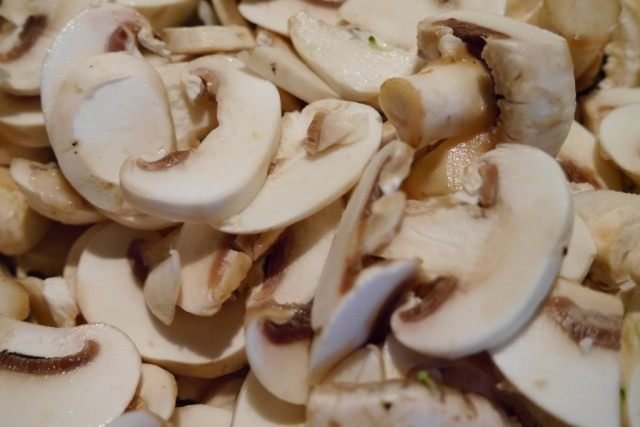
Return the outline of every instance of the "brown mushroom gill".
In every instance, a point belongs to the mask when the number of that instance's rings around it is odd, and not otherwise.
[[[100,347],[98,343],[92,340],[87,340],[82,348],[76,353],[64,356],[52,357],[48,357],[28,355],[7,350],[0,351],[0,369],[8,370],[13,372],[25,374],[39,375],[63,374],[69,371],[85,366],[93,361],[99,353]]]
[[[12,61],[22,57],[25,53],[31,49],[43,32],[47,24],[47,17],[44,15],[33,15],[28,17],[23,26],[23,28],[20,34],[18,43],[6,52],[0,53],[0,63],[4,63]]]
[[[277,345],[284,345],[308,339],[313,336],[313,331],[310,322],[310,313],[311,305],[288,304],[284,305],[277,305],[277,307],[293,313],[290,319],[284,323],[277,323],[272,320],[266,320],[263,324],[263,332],[270,342]]]
[[[178,151],[172,152],[157,160],[153,161],[145,161],[141,159],[137,159],[137,165],[142,169],[148,171],[160,171],[169,169],[182,163],[188,158],[192,151],[193,150],[182,150]]]
[[[482,180],[481,186],[478,192],[479,200],[479,206],[483,208],[488,208],[492,207],[497,203],[498,195],[498,184],[499,174],[497,166],[486,162],[479,167],[478,171]]]
[[[456,279],[452,277],[440,277],[428,283],[421,283],[413,289],[414,295],[421,300],[421,301],[414,306],[401,312],[400,315],[403,321],[412,322],[421,320],[436,312],[453,294],[457,288],[458,284]]]
[[[130,43],[133,37],[133,34],[137,34],[141,29],[140,25],[134,22],[128,22],[121,25],[112,33],[107,42],[106,52],[116,52],[125,50]]]

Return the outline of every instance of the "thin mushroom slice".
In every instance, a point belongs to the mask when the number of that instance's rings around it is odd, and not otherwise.
[[[130,411],[123,414],[106,425],[108,427],[168,427],[168,424],[163,420],[152,413],[148,411],[140,410],[135,411]]]
[[[0,380],[1,411],[5,420],[11,420],[12,427],[45,425],[56,426],[101,426],[119,416],[126,408],[134,394],[140,373],[140,358],[133,343],[121,332],[110,326],[101,324],[85,325],[73,328],[53,328],[25,323],[0,317]],[[34,399],[40,393],[46,394],[46,398]]]
[[[144,288],[143,293],[147,307],[154,315],[159,320],[166,325],[170,325],[173,321],[182,283],[181,270],[181,265],[179,253],[175,250],[169,250],[169,257],[162,261],[151,270],[144,283]]]
[[[413,74],[419,65],[419,59],[414,52],[388,45],[381,46],[382,41],[377,39],[375,35],[365,31],[345,26],[333,26],[323,22],[305,12],[300,12],[290,18],[289,25],[290,36],[297,52],[314,71],[345,99],[376,104],[380,85],[390,77]]]
[[[637,119],[640,113],[640,103],[636,103],[621,107],[610,112],[603,120],[600,126],[599,135],[600,146],[604,154],[609,158],[630,178],[637,184],[640,183],[640,126]]]
[[[178,220],[209,221],[221,220],[245,208],[259,191],[265,181],[269,164],[277,148],[280,118],[280,101],[276,86],[248,73],[240,60],[224,56],[211,56],[201,58],[189,64],[185,77],[190,84],[187,89],[194,97],[214,95],[218,102],[217,117],[219,126],[210,133],[197,149],[167,153],[165,157],[135,156],[126,161],[121,170],[120,177],[126,197],[134,206],[149,213]],[[199,185],[203,182],[216,182],[216,185]]]
[[[635,427],[640,426],[640,313],[636,312],[628,312],[624,318],[622,329],[621,344],[621,353],[620,358],[622,374],[621,397],[623,426]]]
[[[252,34],[246,27],[240,26],[210,26],[183,27],[167,28],[161,31],[160,35],[162,39],[166,44],[167,49],[173,54],[182,54],[199,55],[208,54],[216,52],[235,51],[245,49],[249,49],[255,46],[255,41]]]
[[[302,112],[286,114],[282,120],[282,133],[281,142],[264,185],[250,204],[237,214],[213,226],[227,233],[256,233],[285,227],[317,212],[342,196],[354,186],[368,162],[380,145],[382,124],[379,114],[371,107],[346,101],[334,100],[321,100],[309,105]],[[327,149],[309,151],[311,146],[318,148],[327,144]],[[282,209],[283,200],[289,200],[288,209]],[[312,185],[315,191],[308,191]]]
[[[174,412],[177,393],[177,387],[175,378],[171,373],[155,365],[144,363],[141,366],[141,373],[140,380],[137,387],[135,396],[129,406],[129,410],[145,410],[150,412],[165,420],[169,420]]]
[[[565,140],[573,121],[575,106],[575,87],[570,53],[565,40],[549,31],[508,18],[485,13],[460,11],[442,14],[426,19],[420,23],[418,31],[418,43],[421,54],[428,62],[441,58],[440,45],[452,36],[465,42],[470,53],[483,60],[489,69],[493,78],[499,113],[496,130],[499,142],[518,143],[535,146],[552,155],[556,154]],[[525,56],[520,54],[524,49],[528,52]]]
[[[298,12],[304,11],[318,19],[331,25],[336,25],[340,20],[338,13],[338,9],[336,5],[325,2],[310,0],[270,0],[266,1],[242,0],[239,3],[238,8],[243,17],[249,21],[266,29],[284,35],[288,35],[288,20]]]
[[[568,424],[586,426],[620,425],[620,370],[618,358],[623,309],[621,301],[617,297],[588,289],[577,284],[560,279],[553,291],[536,316],[514,339],[491,352],[492,359],[505,376],[522,394],[549,413]],[[551,348],[554,357],[548,357]]]
[[[52,163],[45,164],[25,159],[18,158],[12,160],[10,170],[12,178],[25,196],[28,203],[32,209],[44,216],[64,224],[81,225],[94,223],[103,220],[104,216],[93,208],[69,183],[57,165]]]
[[[3,92],[0,95],[0,132],[2,132],[3,140],[19,146],[32,148],[45,147],[49,146],[49,140],[46,132],[44,118],[38,98],[12,96]]]
[[[29,316],[30,310],[30,306],[29,295],[11,274],[2,267],[0,267],[0,316],[11,318],[17,320],[24,320]]]
[[[174,373],[203,378],[211,378],[235,371],[244,364],[244,332],[242,326],[244,314],[244,298],[240,294],[236,299],[225,304],[222,310],[212,317],[197,317],[177,309],[173,322],[170,326],[163,325],[146,307],[141,282],[134,272],[142,273],[139,263],[130,261],[127,256],[128,251],[133,259],[139,259],[132,243],[140,239],[152,242],[159,240],[157,233],[132,230],[116,224],[109,224],[98,231],[89,242],[80,259],[77,272],[77,291],[79,307],[83,316],[88,322],[105,321],[119,328],[129,335],[138,348],[144,360],[158,365]]]
[[[97,232],[107,225],[107,222],[101,222],[90,227],[77,238],[67,252],[62,275],[74,296],[76,295],[77,267],[81,256],[89,242],[91,241]]]
[[[597,253],[597,250],[589,229],[583,220],[578,215],[574,215],[573,230],[571,234],[571,238],[567,247],[567,252],[563,260],[559,276],[565,279],[578,283],[582,283],[588,274]]]
[[[167,27],[172,27],[184,24],[188,19],[194,15],[198,4],[197,0],[117,0],[118,4],[134,8],[143,16],[148,19],[155,31]]]
[[[562,171],[553,159],[540,150],[523,145],[505,144],[480,157],[469,170],[464,192],[420,202],[409,202],[403,223],[397,235],[378,255],[392,260],[416,256],[423,261],[422,278],[407,299],[393,314],[391,323],[394,335],[406,346],[422,353],[449,358],[459,357],[488,349],[508,340],[528,321],[551,288],[554,279],[560,270],[563,253],[569,241],[573,219],[570,193]]]
[[[174,414],[171,419],[172,426],[177,427],[231,427],[232,423],[233,413],[230,411],[201,404],[194,404],[176,408]]]
[[[55,325],[59,327],[71,327],[77,325],[76,320],[79,314],[79,310],[75,299],[75,295],[72,291],[64,278],[60,277],[50,277],[43,280],[43,297],[47,304]]]
[[[319,278],[342,212],[342,203],[338,201],[316,214],[288,228],[266,257],[265,264],[265,278],[249,297],[247,317],[245,321],[245,336],[247,357],[253,373],[267,390],[280,399],[295,404],[305,404],[309,390],[308,371],[310,347],[313,334],[310,324],[310,302],[319,283]],[[286,377],[281,376],[286,371]]]
[[[294,405],[281,400],[270,394],[260,383],[251,371],[246,378],[239,394],[234,413],[232,427],[275,427],[282,426],[301,427],[305,426],[305,410],[304,406]]]

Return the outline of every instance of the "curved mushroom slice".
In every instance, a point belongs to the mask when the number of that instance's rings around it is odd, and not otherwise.
[[[74,242],[67,253],[62,275],[66,282],[70,288],[71,292],[74,296],[76,295],[77,267],[81,256],[87,245],[93,238],[103,227],[107,226],[107,222],[103,222],[94,225],[81,234]]]
[[[56,164],[51,163],[45,164],[25,159],[18,158],[12,160],[10,170],[11,176],[24,195],[29,206],[38,213],[46,217],[65,224],[81,225],[94,223],[103,220],[104,216],[95,210],[69,183]]]
[[[126,197],[135,206],[144,211],[169,218],[194,221],[199,220],[214,221],[223,219],[243,209],[259,191],[265,180],[270,161],[277,148],[280,119],[280,102],[276,87],[271,83],[247,73],[242,62],[230,57],[220,56],[202,57],[190,63],[186,75],[190,85],[187,89],[197,96],[215,95],[218,103],[217,115],[219,126],[208,135],[198,148],[193,150],[172,152],[161,158],[153,160],[148,156],[130,158],[123,166],[120,175]],[[217,185],[200,185],[204,182],[215,182]]]
[[[622,327],[621,346],[621,355],[620,355],[622,375],[621,397],[623,426],[636,427],[640,425],[640,327],[640,313],[636,312],[630,312],[625,315]]]
[[[383,362],[382,353],[378,347],[371,344],[355,351],[345,358],[333,369],[329,373],[323,382],[325,384],[356,384],[375,383],[385,381],[385,367]]]
[[[548,31],[501,16],[471,12],[451,12],[426,19],[420,23],[418,31],[418,42],[421,55],[429,62],[441,57],[440,46],[453,36],[465,42],[470,53],[484,61],[490,70],[493,77],[499,112],[497,130],[497,140],[501,142],[512,142],[535,146],[552,155],[556,154],[565,140],[573,120],[575,108],[575,87],[570,52],[564,39]],[[519,54],[526,50],[527,56]]]
[[[264,185],[255,198],[239,213],[213,226],[228,233],[256,233],[285,227],[317,212],[342,196],[355,185],[366,165],[380,145],[382,124],[379,114],[371,107],[346,101],[334,100],[322,100],[309,105],[302,112],[285,115],[282,121],[282,133],[281,142]],[[281,209],[284,200],[291,201],[286,209]],[[318,153],[312,148],[329,146]],[[315,191],[308,191],[313,186]]]
[[[267,390],[280,399],[295,404],[305,404],[310,388],[307,377],[311,339],[313,334],[310,324],[310,302],[319,283],[319,278],[333,239],[335,229],[342,213],[342,202],[336,202],[320,212],[288,228],[265,259],[265,280],[253,291],[248,301],[249,312],[245,321],[245,333],[247,357],[253,373]]]
[[[56,425],[61,426],[101,426],[120,415],[125,409],[134,394],[140,373],[140,358],[133,343],[123,333],[108,325],[85,325],[73,328],[52,328],[30,324],[0,317],[0,397],[0,408],[4,418],[16,426]],[[33,398],[44,394],[47,398]]]
[[[240,52],[239,57],[251,71],[266,79],[300,99],[308,103],[327,98],[339,98],[338,94],[313,72],[296,54],[287,43],[274,34],[259,30],[257,36],[257,46],[246,52]]]
[[[617,297],[588,289],[577,284],[560,279],[539,313],[515,338],[500,348],[491,351],[492,358],[502,372],[524,395],[546,411],[568,424],[586,426],[619,425],[620,411],[620,369],[618,359],[623,309],[621,301]],[[553,357],[549,357],[549,350],[553,348]]]
[[[571,238],[567,247],[567,252],[563,260],[559,276],[565,279],[578,283],[582,283],[586,277],[597,252],[596,247],[590,232],[587,226],[579,216],[574,215],[573,230],[571,234]]]
[[[49,140],[46,132],[44,118],[40,105],[39,99],[13,96],[0,91],[0,132],[2,132],[3,140],[19,146],[36,148],[49,146]]]
[[[134,8],[149,21],[155,30],[182,25],[196,12],[198,0],[117,0],[117,3]]]
[[[111,422],[107,424],[107,427],[167,427],[167,423],[163,420],[150,412],[146,411],[131,411],[123,414]]]
[[[500,146],[481,157],[469,170],[464,192],[409,204],[399,233],[379,255],[392,260],[418,256],[423,262],[423,281],[413,289],[413,295],[393,313],[391,324],[394,334],[404,345],[422,353],[450,358],[460,357],[487,349],[506,341],[524,325],[548,293],[561,266],[563,252],[569,242],[573,218],[570,193],[561,169],[552,158],[541,151],[528,146],[509,144]]]
[[[337,5],[326,2],[310,0],[269,0],[265,1],[245,0],[241,0],[238,6],[239,11],[245,19],[257,25],[266,29],[286,36],[289,32],[289,28],[288,23],[290,18],[299,12],[304,11],[310,14],[316,18],[330,25],[337,25],[340,21]]]
[[[129,405],[129,409],[140,410],[146,410],[156,415],[165,420],[169,420],[174,412],[177,393],[177,388],[176,381],[173,375],[167,371],[155,365],[143,363],[141,366],[141,374],[134,399]]]
[[[250,372],[246,378],[238,397],[234,413],[232,427],[275,427],[284,426],[301,427],[305,426],[305,407],[291,404],[281,400],[270,394],[260,383],[253,373]]]
[[[232,427],[233,412],[224,409],[217,408],[202,404],[194,404],[176,408],[173,416],[171,419],[172,426],[177,427]]]
[[[400,293],[408,282],[415,276],[418,265],[417,260],[402,260],[375,264],[361,271],[351,289],[341,289],[344,295],[335,307],[329,322],[316,332],[312,346],[309,368],[309,378],[311,383],[318,383],[337,362],[364,343],[373,331],[377,319],[384,307],[392,298]]]
[[[18,320],[24,320],[29,316],[30,306],[29,295],[17,281],[2,267],[0,267],[0,316],[6,316],[6,317]]]
[[[640,102],[617,108],[608,114],[603,120],[599,129],[599,136],[600,146],[607,157],[611,159],[623,172],[637,184],[640,183],[640,126],[637,119],[640,112]]]
[[[133,241],[140,239],[155,242],[158,238],[156,233],[138,231],[125,228],[116,224],[109,224],[95,234],[81,256],[77,272],[77,292],[80,309],[83,315],[89,322],[103,320],[126,332],[136,344],[144,360],[159,365],[175,373],[205,378],[220,376],[238,369],[244,364],[244,332],[242,326],[244,314],[244,298],[240,297],[227,303],[221,311],[212,317],[202,318],[177,310],[172,325],[164,326],[146,308],[141,283],[137,280],[131,263],[127,258],[127,253]]]
[[[30,208],[24,195],[11,177],[8,168],[0,167],[0,253],[7,255],[17,255],[25,253],[31,249],[42,239],[49,229],[51,221],[40,215]]]
[[[166,44],[168,50],[173,54],[183,54],[202,55],[216,52],[235,51],[245,49],[249,49],[255,46],[255,41],[250,30],[242,26],[210,26],[205,26],[166,28],[161,33],[161,37]]]
[[[147,308],[153,313],[156,318],[166,325],[171,325],[175,315],[175,311],[182,284],[181,271],[181,265],[179,253],[175,250],[169,250],[169,257],[162,261],[151,270],[145,281],[143,292]]]
[[[231,236],[226,235],[203,224],[187,224],[182,226],[174,246],[181,259],[181,286],[178,300],[178,304],[183,310],[198,316],[212,316],[222,308],[224,303],[228,300],[241,285],[252,265],[252,260],[250,256],[233,248]]]
[[[623,187],[622,176],[619,170],[602,156],[600,152],[600,147],[594,135],[592,134],[579,123],[574,121],[567,137],[556,157],[559,163],[565,172],[569,181],[573,183],[586,183],[591,185],[595,188],[611,189],[620,191]]]
[[[71,327],[76,325],[76,319],[79,314],[79,310],[75,299],[75,295],[71,290],[65,279],[61,277],[50,277],[43,280],[43,290],[42,294],[50,312],[55,325],[61,327]]]
[[[422,383],[396,380],[376,383],[356,385],[320,385],[312,391],[307,411],[307,425],[315,427],[329,427],[337,425],[371,425],[373,419],[376,425],[405,427],[423,425],[427,419],[429,426],[505,426],[510,425],[504,415],[497,411],[488,400],[478,395],[463,393],[444,387],[435,390]]]
[[[613,32],[610,43],[605,48],[605,54],[607,58],[603,68],[605,72],[606,78],[600,83],[600,87],[637,87],[640,83],[640,46],[640,6],[635,0],[623,0],[620,2],[621,10],[616,27]]]
[[[305,12],[299,12],[290,19],[290,36],[297,52],[314,71],[345,99],[376,104],[380,85],[390,77],[409,75],[415,72],[420,62],[415,53],[385,44],[369,32],[343,26],[331,26],[317,19]]]
[[[580,116],[586,128],[596,135],[598,134],[602,120],[612,111],[617,108],[631,104],[640,103],[640,88],[611,88],[597,91],[593,94],[586,97],[580,102]]]

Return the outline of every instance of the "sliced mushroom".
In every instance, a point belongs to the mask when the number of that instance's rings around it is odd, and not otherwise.
[[[139,411],[130,411],[123,414],[106,425],[109,427],[167,427],[167,423],[163,420],[150,412],[141,410]]]
[[[19,146],[33,148],[49,146],[49,140],[46,132],[44,119],[39,100],[35,98],[19,97],[0,92],[0,132],[2,132],[3,140]]]
[[[640,113],[640,103],[635,103],[615,109],[605,116],[601,124],[599,130],[599,136],[600,146],[607,157],[611,159],[623,172],[637,184],[640,183],[640,127],[637,118]]]
[[[56,323],[51,312],[48,304],[44,296],[44,283],[42,279],[35,277],[25,277],[18,279],[18,282],[29,295],[30,311],[30,315],[29,319],[40,325],[47,326],[56,326]]]
[[[505,144],[480,157],[469,170],[464,191],[448,196],[409,203],[399,234],[378,254],[386,258],[399,259],[418,256],[423,262],[422,279],[414,288],[412,294],[393,314],[391,323],[394,334],[404,345],[422,353],[450,358],[460,357],[493,347],[509,339],[525,324],[548,293],[561,266],[563,253],[569,242],[573,219],[570,194],[562,171],[553,159],[541,151],[524,145]]]
[[[0,340],[0,405],[3,418],[15,426],[57,425],[62,426],[96,426],[103,425],[117,417],[124,411],[134,394],[140,373],[140,358],[133,343],[121,332],[110,326],[101,324],[80,326],[73,328],[52,328],[20,322],[0,316],[0,328],[2,332]],[[43,393],[47,398],[36,398]]]
[[[302,11],[306,12],[318,19],[331,25],[338,24],[339,20],[337,5],[326,2],[310,0],[270,0],[266,1],[244,0],[240,0],[238,7],[239,11],[245,19],[266,29],[284,35],[288,35],[288,24],[289,18]]]
[[[550,154],[555,155],[565,140],[573,120],[575,108],[575,91],[570,53],[564,39],[548,31],[501,16],[471,12],[451,12],[424,20],[419,27],[419,48],[422,56],[429,62],[440,58],[439,46],[453,36],[465,42],[469,51],[485,62],[493,77],[499,112],[498,123],[496,130],[498,141],[519,143],[536,146]],[[524,49],[529,53],[525,56],[519,55]]]
[[[301,427],[305,426],[305,410],[304,406],[294,405],[281,400],[272,395],[263,387],[255,376],[250,372],[246,378],[238,397],[234,413],[232,427],[276,427],[285,425],[295,427]]]
[[[305,404],[309,390],[308,369],[310,348],[313,332],[309,323],[310,302],[319,283],[319,277],[326,259],[336,227],[342,213],[342,202],[336,202],[318,213],[288,228],[266,258],[265,265],[265,279],[252,293],[248,301],[249,310],[245,322],[245,333],[247,357],[253,373],[267,390],[280,399],[295,404]],[[282,372],[288,373],[283,378]]]
[[[581,100],[580,105],[580,115],[585,127],[591,131],[594,135],[598,134],[602,120],[614,109],[631,104],[640,103],[640,88],[614,88],[610,89],[599,90]]]
[[[578,283],[582,283],[586,277],[597,252],[596,247],[588,227],[580,217],[575,214],[573,225],[573,230],[571,234],[571,238],[567,247],[567,252],[563,260],[559,276],[567,280]]]
[[[236,235],[233,241],[233,245],[238,247],[255,261],[259,259],[271,249],[285,230],[286,229],[276,229],[265,233],[245,235]]]
[[[244,365],[244,332],[242,326],[244,314],[244,298],[240,296],[224,305],[223,309],[212,317],[199,317],[177,310],[171,326],[162,325],[146,308],[141,282],[136,278],[132,264],[126,256],[133,242],[139,239],[155,242],[158,238],[156,233],[131,230],[115,224],[109,224],[97,232],[89,242],[80,259],[77,272],[77,291],[79,307],[87,322],[105,321],[125,331],[136,344],[144,360],[159,365],[174,373],[206,378],[216,377],[233,371]],[[135,249],[130,255],[135,255]]]
[[[560,279],[550,296],[532,322],[528,325],[512,340],[503,346],[491,352],[493,361],[512,384],[529,399],[552,415],[569,424],[587,426],[620,425],[620,369],[618,359],[623,309],[621,301],[617,297],[588,289],[577,284]],[[551,348],[554,357],[548,357]]]
[[[138,410],[145,410],[150,412],[165,420],[169,420],[174,412],[177,393],[177,388],[176,381],[173,375],[167,371],[155,365],[144,363],[141,366],[141,374],[134,399],[129,405],[129,409]]]
[[[176,408],[171,420],[173,427],[231,427],[232,423],[233,413],[225,409],[217,408],[202,404],[195,404]]]
[[[371,344],[355,351],[345,358],[333,369],[329,373],[323,383],[338,384],[361,384],[382,382],[386,379],[385,370],[381,350],[376,346]]]
[[[607,58],[603,68],[606,76],[605,80],[600,83],[600,87],[634,87],[640,85],[640,62],[638,59],[640,55],[640,5],[633,0],[622,0],[620,3],[621,11],[617,21],[617,25],[612,34],[611,39],[604,52]]]
[[[162,30],[161,37],[165,42],[168,50],[174,54],[187,54],[200,55],[217,52],[234,51],[245,49],[249,49],[255,46],[255,41],[252,34],[246,27],[240,26],[210,26],[183,27],[169,28]]]
[[[264,185],[250,204],[237,214],[213,226],[228,233],[255,233],[285,227],[317,212],[342,196],[353,187],[370,159],[380,145],[382,124],[379,114],[372,107],[340,100],[321,100],[309,105],[301,113],[290,113],[283,118],[281,142]],[[309,146],[326,144],[331,146],[316,154],[309,152]],[[281,209],[284,200],[290,201],[286,209]],[[315,191],[308,191],[312,186]]]
[[[171,325],[175,315],[175,311],[182,284],[180,254],[175,250],[169,250],[169,257],[162,261],[151,270],[144,283],[144,288],[143,292],[147,308],[153,313],[156,318],[166,325]]]
[[[376,104],[380,85],[389,78],[404,75],[409,75],[416,71],[420,61],[413,52],[385,44],[371,33],[350,27],[329,25],[305,12],[300,12],[290,18],[290,36],[297,52],[314,71],[345,99]]]
[[[189,89],[197,96],[214,95],[218,103],[217,115],[219,126],[208,135],[199,147],[193,150],[172,152],[159,159],[148,156],[130,158],[123,166],[120,175],[126,197],[135,206],[150,213],[174,219],[215,221],[229,216],[243,209],[259,191],[265,180],[270,161],[277,148],[280,118],[279,97],[275,86],[246,72],[243,63],[230,57],[220,56],[202,57],[189,64],[187,76],[191,85]],[[216,182],[216,185],[202,186],[201,182]]]
[[[134,8],[150,22],[155,30],[161,29],[167,27],[172,27],[184,24],[188,19],[194,15],[198,4],[197,0],[117,0],[117,3]]]
[[[86,230],[83,234],[78,237],[68,251],[66,257],[62,275],[74,296],[76,294],[77,272],[77,267],[81,256],[87,245],[100,230],[108,224],[105,221],[94,225]]]
[[[54,322],[56,326],[63,327],[71,327],[76,325],[76,319],[79,314],[79,310],[76,303],[75,296],[63,277],[51,277],[43,280],[43,297],[46,302]]]
[[[45,164],[25,159],[18,158],[12,160],[10,170],[11,176],[24,195],[29,206],[38,213],[46,217],[65,224],[81,225],[94,223],[103,220],[104,216],[94,209],[69,183],[57,165],[52,163]]]
[[[0,316],[4,316],[18,320],[24,320],[29,316],[30,308],[29,295],[10,273],[3,268],[0,268]]]
[[[621,391],[622,425],[630,427],[637,427],[640,423],[640,329],[640,313],[636,312],[630,312],[625,315],[622,327],[621,346],[621,353],[620,358],[622,375],[621,378]]]
[[[236,25],[248,27],[249,25],[240,13],[238,9],[238,0],[211,0],[212,5],[216,15],[223,25]]]

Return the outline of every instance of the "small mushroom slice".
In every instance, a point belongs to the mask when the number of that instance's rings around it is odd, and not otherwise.
[[[604,88],[617,87],[635,87],[640,85],[640,44],[640,6],[635,0],[623,0],[620,2],[621,10],[616,27],[613,32],[610,43],[605,47],[605,54],[607,59],[603,67],[605,72],[606,77],[599,85]]]
[[[368,32],[345,26],[332,26],[305,12],[300,12],[290,18],[289,25],[290,36],[297,52],[313,70],[333,88],[342,98],[359,102],[376,103],[380,85],[387,79],[392,77],[412,74],[417,70],[420,61],[414,52],[384,44],[374,35]]]
[[[188,92],[194,94],[191,99],[208,95],[215,96],[218,104],[217,115],[219,126],[208,135],[197,149],[172,152],[161,158],[146,156],[133,156],[123,165],[120,176],[125,194],[128,200],[139,209],[156,215],[179,220],[200,221],[217,221],[236,213],[246,207],[259,191],[265,181],[269,164],[277,148],[280,119],[280,99],[276,88],[273,84],[248,73],[241,61],[227,56],[211,56],[201,58],[189,64],[185,77],[189,83]],[[199,185],[203,182],[215,182],[216,185]]]
[[[63,277],[50,277],[43,280],[43,297],[47,304],[55,325],[61,327],[71,327],[76,325],[76,319],[79,314],[79,310],[75,299],[75,295],[71,290]]]
[[[166,325],[171,325],[175,315],[175,311],[182,284],[180,255],[176,250],[169,250],[169,257],[162,261],[151,270],[145,281],[143,293],[147,307],[160,321]]]
[[[563,260],[559,276],[567,280],[578,283],[582,283],[586,277],[595,258],[597,251],[596,247],[588,227],[580,217],[576,215],[574,216],[573,229],[567,251]]]
[[[53,328],[16,321],[5,317],[0,317],[0,411],[5,420],[10,420],[12,426],[33,426],[44,425],[73,427],[100,426],[119,416],[126,408],[134,394],[140,373],[140,358],[133,343],[123,333],[112,327],[104,324],[86,325],[73,328]],[[47,398],[36,398],[44,394]]]
[[[620,357],[622,374],[621,378],[622,382],[621,391],[622,418],[624,426],[632,427],[636,427],[640,425],[640,324],[640,313],[636,312],[629,312],[625,315],[622,327],[621,346],[621,352]]]
[[[573,183],[586,183],[596,188],[617,190],[621,190],[623,186],[622,176],[619,170],[609,161],[602,156],[600,150],[600,146],[595,136],[579,123],[574,121],[567,137],[556,157],[559,163],[565,172],[569,181]]]
[[[46,234],[51,224],[50,220],[40,215],[30,208],[24,195],[11,177],[9,170],[0,166],[0,253],[7,255],[17,255],[25,253],[34,247]]]
[[[118,4],[134,8],[149,21],[155,30],[182,25],[195,14],[198,3],[198,0],[117,0]]]
[[[281,142],[264,185],[255,198],[241,212],[213,226],[225,232],[244,234],[261,232],[286,227],[317,212],[342,196],[355,185],[366,165],[380,145],[382,124],[379,114],[371,107],[351,102],[338,100],[321,100],[309,105],[302,112],[286,114],[282,120]],[[323,145],[329,146],[320,152],[310,151],[310,146],[319,147]],[[281,209],[284,200],[289,201],[286,209]],[[308,191],[312,186],[315,191]]]
[[[46,132],[44,118],[38,98],[12,96],[0,91],[0,132],[2,132],[3,140],[7,141],[18,146],[36,148],[49,146],[49,140]]]
[[[640,112],[640,103],[635,103],[615,109],[604,118],[600,126],[599,133],[600,146],[605,155],[609,158],[630,178],[638,185],[640,181],[640,126],[637,119]]]
[[[77,272],[77,295],[81,313],[88,322],[104,321],[121,329],[134,341],[144,360],[159,365],[174,373],[204,378],[211,378],[235,371],[244,364],[244,332],[242,326],[244,314],[244,299],[241,295],[224,305],[223,309],[212,317],[198,317],[177,309],[173,322],[170,326],[163,325],[146,307],[141,282],[136,277],[132,263],[126,256],[133,242],[140,239],[152,242],[159,240],[157,233],[132,230],[116,224],[109,224],[98,231],[89,242],[80,259]]]
[[[57,165],[53,163],[45,164],[25,159],[18,158],[12,160],[10,170],[11,176],[24,195],[29,206],[41,215],[64,224],[80,225],[93,223],[103,220],[104,216],[93,208],[69,183]]]
[[[550,414],[571,425],[591,426],[620,425],[620,370],[618,358],[623,309],[620,299],[614,296],[592,290],[574,283],[559,279],[553,291],[532,322],[528,325],[513,339],[501,347],[490,351],[493,361],[511,383],[525,396]],[[548,357],[551,348],[554,357]]]
[[[371,425],[406,427],[424,425],[427,420],[429,426],[505,426],[510,425],[504,415],[497,411],[489,400],[476,394],[464,393],[445,387],[432,388],[416,381],[398,380],[356,385],[334,384],[320,385],[314,389],[307,407],[307,426],[319,427]]]
[[[146,410],[156,415],[165,420],[169,420],[174,412],[177,393],[177,388],[176,381],[173,375],[167,371],[155,365],[144,363],[141,366],[141,373],[140,380],[137,387],[135,396],[129,405],[129,409],[140,410]]]
[[[489,69],[493,78],[499,111],[498,124],[496,129],[498,141],[510,143],[514,142],[538,147],[552,155],[556,154],[565,140],[573,121],[575,106],[575,89],[571,57],[565,40],[559,36],[542,29],[504,17],[485,13],[460,11],[442,14],[420,22],[418,42],[421,55],[429,62],[441,58],[440,45],[453,36],[465,42],[470,53],[484,61]],[[526,56],[520,54],[524,49],[528,52]]]
[[[580,105],[580,112],[581,119],[587,129],[589,129],[594,135],[598,135],[602,120],[612,111],[617,108],[631,104],[640,103],[640,88],[630,88],[623,87],[619,88],[615,88],[599,90],[581,100]]]
[[[269,0],[265,1],[247,0],[241,0],[238,6],[239,11],[245,19],[268,30],[284,35],[288,35],[288,24],[289,18],[302,11],[306,12],[318,19],[331,25],[336,25],[340,21],[337,5],[326,2],[310,0]]]
[[[3,316],[18,320],[24,320],[29,316],[30,306],[29,295],[10,273],[0,266],[0,316]]]
[[[333,369],[328,374],[323,383],[338,384],[360,384],[381,382],[385,380],[385,368],[381,351],[377,346],[371,344],[355,351],[345,358]]]
[[[168,427],[167,423],[163,420],[150,412],[141,410],[137,411],[130,411],[123,414],[106,425],[108,427]]]
[[[173,54],[181,54],[202,55],[216,52],[233,51],[251,48],[255,46],[255,41],[251,32],[246,27],[240,26],[197,26],[193,27],[185,27],[167,28],[161,31],[160,35],[166,44],[167,49]]]
[[[202,404],[194,404],[176,408],[171,420],[172,426],[177,427],[231,427],[232,423],[233,413],[225,409],[217,408]]]
[[[561,169],[553,159],[540,150],[525,145],[505,144],[480,157],[469,170],[463,192],[422,202],[409,202],[402,225],[397,235],[378,255],[391,259],[403,259],[417,256],[423,261],[422,278],[414,288],[412,294],[393,314],[391,323],[394,335],[406,346],[422,353],[449,358],[456,358],[488,349],[508,340],[528,321],[548,293],[561,266],[563,253],[569,242],[573,219],[570,193]]]
[[[247,376],[238,397],[233,417],[232,427],[277,427],[282,426],[301,427],[305,426],[305,407],[288,403],[277,398],[268,392],[261,384],[254,374],[250,372]]]

